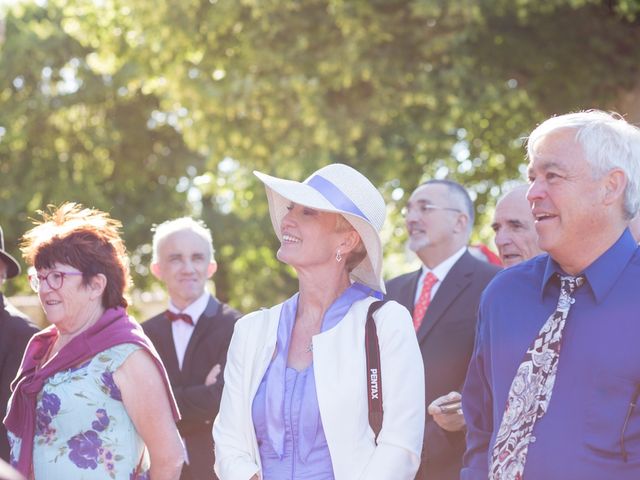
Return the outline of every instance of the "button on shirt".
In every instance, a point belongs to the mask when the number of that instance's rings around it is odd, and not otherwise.
[[[564,330],[556,380],[548,411],[535,425],[524,471],[524,478],[534,480],[633,480],[640,478],[640,408],[633,409],[625,425],[634,393],[640,385],[640,250],[627,229],[619,240],[585,270],[586,284],[577,291]],[[560,285],[556,273],[566,274],[547,254],[501,271],[488,286],[481,300],[476,345],[463,391],[463,408],[467,425],[467,447],[461,480],[487,480],[488,460],[505,407],[509,389],[516,370],[532,340],[556,306]],[[620,441],[623,430],[627,462],[623,460]]]
[[[465,246],[431,270],[424,266],[422,267],[422,271],[418,281],[414,299],[414,305],[418,302],[422,289],[426,275],[431,272],[436,276],[438,280],[431,289],[431,299],[433,299],[443,280],[454,265],[466,251],[467,247]]]
[[[170,300],[168,310],[174,313],[186,313],[192,317],[193,326],[183,321],[175,321],[171,322],[172,334],[178,362],[179,368],[182,369],[183,362],[188,344],[199,318],[204,312],[208,304],[210,294],[206,290],[199,298],[185,309],[181,311]]]

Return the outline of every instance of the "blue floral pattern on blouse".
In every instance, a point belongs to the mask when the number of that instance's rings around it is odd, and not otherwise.
[[[41,441],[48,445],[55,440],[56,429],[51,427],[52,418],[59,412],[60,406],[60,399],[55,394],[45,393],[42,396],[39,404],[36,409],[36,428],[35,433],[37,437],[41,437]]]
[[[123,405],[120,391],[112,376],[129,355],[141,347],[131,344],[123,344],[108,349],[98,354],[88,362],[75,368],[60,372],[48,379],[38,396],[36,408],[36,426],[33,456],[35,480],[61,478],[74,478],[86,480],[102,479],[125,480],[149,480],[149,460],[145,447]],[[12,459],[17,457],[21,441],[10,434]]]

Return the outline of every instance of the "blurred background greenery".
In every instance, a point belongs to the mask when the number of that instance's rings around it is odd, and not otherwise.
[[[410,192],[422,179],[450,177],[466,185],[475,197],[478,218],[473,240],[492,244],[488,222],[497,196],[512,180],[523,180],[524,162],[523,138],[544,118],[580,108],[616,109],[634,123],[640,119],[640,0],[3,0],[0,11],[0,217],[9,251],[17,257],[17,242],[37,210],[67,200],[106,210],[123,222],[136,288],[134,301],[159,289],[149,273],[151,226],[182,214],[201,218],[212,228],[219,266],[215,279],[218,296],[244,311],[276,303],[294,292],[297,284],[292,271],[274,259],[278,241],[272,231],[263,187],[251,173],[254,169],[299,180],[326,163],[343,162],[356,167],[378,185],[389,205],[384,235],[387,277],[411,268],[404,247],[405,233],[400,212]],[[28,292],[25,276],[7,284],[8,295]]]

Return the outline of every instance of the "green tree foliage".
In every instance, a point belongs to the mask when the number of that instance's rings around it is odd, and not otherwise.
[[[9,244],[16,245],[17,239],[30,225],[29,217],[35,217],[34,212],[52,203],[57,204],[70,200],[109,211],[126,225],[124,233],[128,246],[135,247],[149,241],[149,227],[171,216],[190,212],[184,187],[179,184],[195,174],[197,168],[203,169],[204,158],[186,146],[180,133],[170,125],[157,121],[159,98],[138,89],[127,89],[127,68],[109,76],[91,67],[93,49],[79,42],[64,30],[65,16],[62,10],[25,5],[16,7],[5,21],[5,38],[0,59],[0,95],[2,107],[0,113],[0,196],[2,204],[2,222]],[[146,264],[133,262],[134,272],[147,274]]]
[[[0,156],[2,221],[13,240],[27,227],[26,217],[47,203],[71,199],[106,209],[125,222],[126,239],[134,254],[138,285],[147,287],[149,225],[186,212],[201,216],[213,229],[220,269],[216,276],[218,293],[244,310],[277,302],[297,288],[292,272],[274,259],[277,242],[271,228],[263,188],[251,174],[252,169],[299,180],[328,162],[344,162],[361,170],[379,186],[389,203],[389,221],[385,233],[389,275],[404,267],[398,260],[405,236],[399,212],[409,192],[424,178],[449,176],[467,185],[476,197],[479,219],[476,237],[487,242],[490,236],[483,227],[504,182],[522,177],[523,157],[522,138],[544,117],[580,108],[615,106],[620,94],[637,86],[640,63],[640,1],[535,0],[308,0],[300,1],[268,0],[49,0],[43,7],[24,1],[7,14],[0,63]]]

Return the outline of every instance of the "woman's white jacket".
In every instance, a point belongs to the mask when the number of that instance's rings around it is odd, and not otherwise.
[[[379,339],[384,417],[377,445],[368,421],[367,384],[365,350],[365,327],[368,305],[374,301],[371,297],[354,303],[345,316],[335,327],[313,337],[313,364],[320,414],[329,449],[336,480],[413,480],[420,463],[425,415],[425,394],[423,364],[410,316],[404,307],[393,301],[388,302],[374,314]],[[237,322],[231,342],[224,374],[225,383],[220,410],[213,427],[216,460],[215,471],[221,480],[248,480],[257,472],[262,479],[260,457],[252,417],[252,402],[266,370],[274,355],[281,305],[248,314]]]

